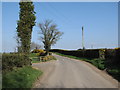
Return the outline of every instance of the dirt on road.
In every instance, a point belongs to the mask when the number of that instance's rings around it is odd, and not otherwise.
[[[40,63],[35,63],[34,62],[33,67],[39,69],[43,71],[43,75],[38,79],[34,85],[34,88],[117,88],[118,86],[118,82],[110,76],[102,71],[98,69],[92,65],[86,62],[78,60],[72,59],[65,57],[57,55],[53,55],[58,59],[56,61],[52,61]]]

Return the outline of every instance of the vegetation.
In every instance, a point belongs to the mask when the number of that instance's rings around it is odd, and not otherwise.
[[[57,44],[56,43],[60,38],[63,33],[59,31],[58,32],[57,25],[56,24],[52,24],[52,21],[48,20],[47,19],[44,23],[40,23],[39,25],[40,29],[40,33],[42,36],[40,38],[42,41],[44,45],[44,47],[46,51],[46,56],[48,54],[51,47],[51,45]]]
[[[31,2],[22,2],[22,0],[21,1],[19,4],[20,6],[20,13],[19,17],[20,19],[17,24],[18,25],[17,28],[17,36],[15,38],[17,42],[17,45],[18,53],[6,54],[4,53],[2,56],[2,62],[3,60],[2,64],[3,76],[2,80],[3,78],[2,87],[5,88],[31,88],[33,83],[37,78],[38,76],[42,74],[42,72],[32,68],[32,67],[28,66],[31,65],[31,60],[29,58],[28,53],[30,52],[31,38],[32,29],[35,24],[35,19],[36,19],[35,15],[33,2],[32,2],[29,0]]]
[[[86,58],[82,58],[73,56],[61,54],[62,53],[56,53],[55,51],[56,54],[67,57],[80,60],[86,61],[92,64],[98,68],[102,70],[105,69],[105,64],[104,66],[105,60],[104,59],[100,59],[98,58],[94,59]]]
[[[29,57],[32,61],[32,63],[40,63],[42,61],[39,61],[39,58],[37,54],[39,53],[31,53],[30,52]]]
[[[106,71],[116,79],[119,81],[120,81],[120,68],[119,64],[109,64],[108,61],[107,63],[105,59],[101,59],[97,58],[96,59],[84,58],[77,57],[68,55],[65,55],[60,53],[54,52],[55,53],[59,55],[71,58],[81,60],[86,61],[92,64],[98,68],[102,70],[106,69]]]
[[[120,82],[120,67],[118,66],[114,66],[116,67],[111,67],[111,69],[108,69],[107,72]]]
[[[17,24],[18,26],[17,27],[17,31],[18,37],[20,41],[21,45],[21,52],[26,53],[26,54],[30,52],[31,37],[32,29],[35,24],[36,17],[35,16],[34,6],[32,1],[31,0],[27,0],[30,2],[22,2],[22,0],[21,0],[19,4],[20,6],[20,11],[19,15],[20,13],[19,17],[20,19]]]
[[[13,53],[7,54],[9,53],[3,53],[2,56],[2,61],[0,56],[0,62],[2,62],[3,78],[2,77],[3,80],[2,85],[3,83],[3,88],[32,88],[33,84],[37,78],[41,75],[42,75],[42,72],[33,68],[30,66],[32,63],[36,63],[49,61],[52,60],[56,60],[56,58],[49,52],[51,48],[52,45],[57,44],[55,43],[59,40],[63,33],[61,32],[57,29],[57,25],[52,23],[52,21],[48,20],[47,19],[44,23],[40,23],[39,25],[40,31],[40,38],[44,45],[45,51],[41,49],[40,50],[41,46],[39,44],[32,42],[31,44],[31,37],[33,26],[35,26],[35,20],[36,20],[33,2],[31,0],[27,0],[28,2],[24,2],[22,1],[27,1],[25,0],[21,0],[19,3],[20,6],[19,19],[17,23],[17,36],[15,37],[17,42],[18,53]],[[99,50],[98,49],[94,50],[80,50],[74,51],[60,50],[56,50],[60,53],[57,53],[56,54],[80,60],[83,60],[88,62],[92,64],[98,68],[102,70],[106,69],[108,73],[112,75],[115,78],[120,81],[120,68],[119,63],[120,65],[120,60],[116,58],[120,58],[120,48],[116,48],[115,50],[107,50],[103,49]],[[34,50],[31,52],[30,54],[30,50]],[[61,52],[63,53],[61,55],[60,51]],[[107,60],[108,62],[105,61]],[[0,75],[1,77],[1,73]]]
[[[105,64],[107,69],[106,70],[107,72],[120,82],[120,64],[113,64],[107,63]]]
[[[43,56],[38,56],[41,54],[37,53],[31,53],[30,52],[29,57],[32,61],[32,63],[37,63],[44,62],[52,60],[56,60],[56,58],[55,57],[51,55]]]
[[[53,49],[49,51],[53,52],[57,52],[62,54],[74,56],[79,57],[83,57],[87,58],[85,57],[90,58],[99,58],[99,49],[91,49],[93,50],[88,49],[82,50],[84,49],[80,50],[65,50],[57,49]]]
[[[45,51],[41,49],[35,49],[30,53],[41,53],[39,54],[44,53],[45,53]]]
[[[27,66],[29,67],[18,68],[10,72],[4,73],[3,74],[3,88],[32,88],[33,84],[35,81],[42,73],[41,71],[31,68],[33,67]]]
[[[42,48],[42,46],[34,42],[31,42],[31,48],[30,46],[31,50],[38,49]]]
[[[51,55],[47,56],[49,55],[42,57],[39,59],[43,62],[52,60],[56,60],[57,59],[53,56]]]
[[[9,71],[13,70],[13,69],[18,67],[29,66],[31,62],[31,59],[30,61],[29,57],[24,54],[10,53],[12,54],[8,53],[3,53],[2,56],[2,70],[5,71]]]
[[[30,58],[35,57],[39,56],[37,54],[39,53],[30,53],[29,56]]]

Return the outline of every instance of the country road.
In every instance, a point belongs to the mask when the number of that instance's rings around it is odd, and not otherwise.
[[[100,70],[99,70],[92,65],[86,62],[78,60],[72,59],[65,57],[57,55],[53,55],[58,59],[55,61],[51,61],[39,63],[33,64],[33,67],[42,70],[44,72],[42,76],[37,80],[34,86],[34,88],[117,88],[118,86],[118,82],[110,76],[104,72]]]

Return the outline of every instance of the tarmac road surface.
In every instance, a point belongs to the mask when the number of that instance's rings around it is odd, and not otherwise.
[[[118,82],[110,76],[104,72],[98,69],[92,65],[86,62],[69,58],[57,55],[53,55],[58,59],[55,61],[51,61],[39,63],[35,63],[34,62],[33,67],[39,69],[43,71],[43,75],[35,82],[34,87],[35,88],[117,88],[118,86]]]

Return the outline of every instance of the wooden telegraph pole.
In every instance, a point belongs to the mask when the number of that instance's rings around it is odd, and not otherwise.
[[[84,27],[82,25],[82,48],[85,49],[84,44]]]

